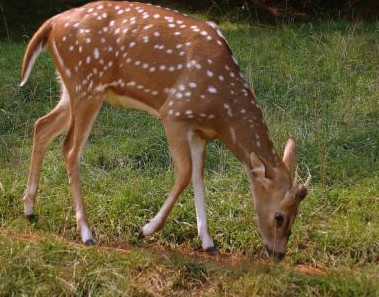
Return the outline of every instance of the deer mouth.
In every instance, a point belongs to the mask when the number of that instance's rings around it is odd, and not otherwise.
[[[269,258],[273,258],[276,261],[282,261],[284,259],[285,255],[285,253],[279,252],[274,251],[269,248],[268,245],[265,245],[265,248],[266,254]]]

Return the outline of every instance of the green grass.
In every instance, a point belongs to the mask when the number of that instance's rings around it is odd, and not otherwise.
[[[271,28],[224,22],[220,25],[249,83],[253,85],[275,143],[280,149],[290,133],[296,137],[299,147],[299,173],[304,176],[308,165],[314,178],[311,193],[302,204],[289,245],[289,255],[281,265],[275,265],[265,259],[247,183],[238,163],[220,142],[208,143],[206,183],[207,209],[211,232],[225,259],[206,259],[201,255],[191,189],[186,191],[174,209],[163,229],[151,238],[138,241],[137,232],[159,209],[172,185],[174,176],[163,130],[158,120],[142,112],[113,109],[105,105],[91,133],[81,165],[84,193],[90,220],[98,247],[85,249],[81,244],[75,222],[60,144],[62,137],[52,145],[46,155],[36,207],[40,219],[31,226],[22,216],[22,197],[28,174],[34,121],[49,111],[57,102],[59,94],[53,66],[48,55],[44,53],[38,60],[27,85],[19,89],[19,70],[25,43],[0,43],[0,295],[67,295],[186,296],[377,296],[379,292],[379,57],[379,23],[355,23],[332,22]]]

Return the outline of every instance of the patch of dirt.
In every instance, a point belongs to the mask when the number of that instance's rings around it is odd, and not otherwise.
[[[322,270],[322,269],[318,267],[306,265],[300,264],[294,267],[294,270],[301,273],[313,275],[322,275],[326,273]]]

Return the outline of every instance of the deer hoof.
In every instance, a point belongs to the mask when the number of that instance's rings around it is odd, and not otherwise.
[[[219,251],[217,247],[215,246],[211,246],[213,247],[209,247],[205,249],[205,252],[209,254],[210,255],[214,255],[219,254]]]
[[[38,216],[36,214],[32,214],[30,215],[26,215],[26,217],[30,223],[36,223],[38,220]]]
[[[142,240],[145,236],[143,233],[142,229],[141,228],[138,234],[138,240]]]
[[[94,240],[93,239],[90,239],[86,240],[84,244],[87,246],[94,246],[95,244]]]

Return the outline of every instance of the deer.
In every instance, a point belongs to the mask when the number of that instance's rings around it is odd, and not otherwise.
[[[204,251],[211,254],[219,253],[209,232],[206,210],[203,179],[206,142],[215,139],[220,140],[241,163],[249,183],[261,236],[268,256],[281,260],[285,255],[290,234],[301,201],[306,197],[311,177],[310,173],[305,183],[298,183],[294,176],[296,160],[296,141],[291,136],[286,143],[282,159],[278,154],[269,135],[268,129],[261,110],[258,106],[253,92],[243,77],[238,63],[218,26],[212,22],[202,22],[177,11],[145,3],[100,1],[65,11],[45,21],[33,36],[27,46],[22,65],[20,86],[25,85],[35,62],[40,53],[46,49],[50,52],[57,71],[61,90],[60,100],[55,108],[35,122],[29,177],[23,199],[25,217],[33,218],[40,172],[45,153],[49,145],[57,136],[65,133],[62,149],[66,166],[77,224],[83,243],[89,247],[95,244],[88,221],[82,193],[79,167],[81,155],[92,126],[104,102],[119,107],[143,110],[160,119],[164,129],[175,171],[175,181],[172,189],[160,210],[141,230],[141,236],[150,236],[162,227],[183,190],[192,182],[193,187],[198,235]]]

